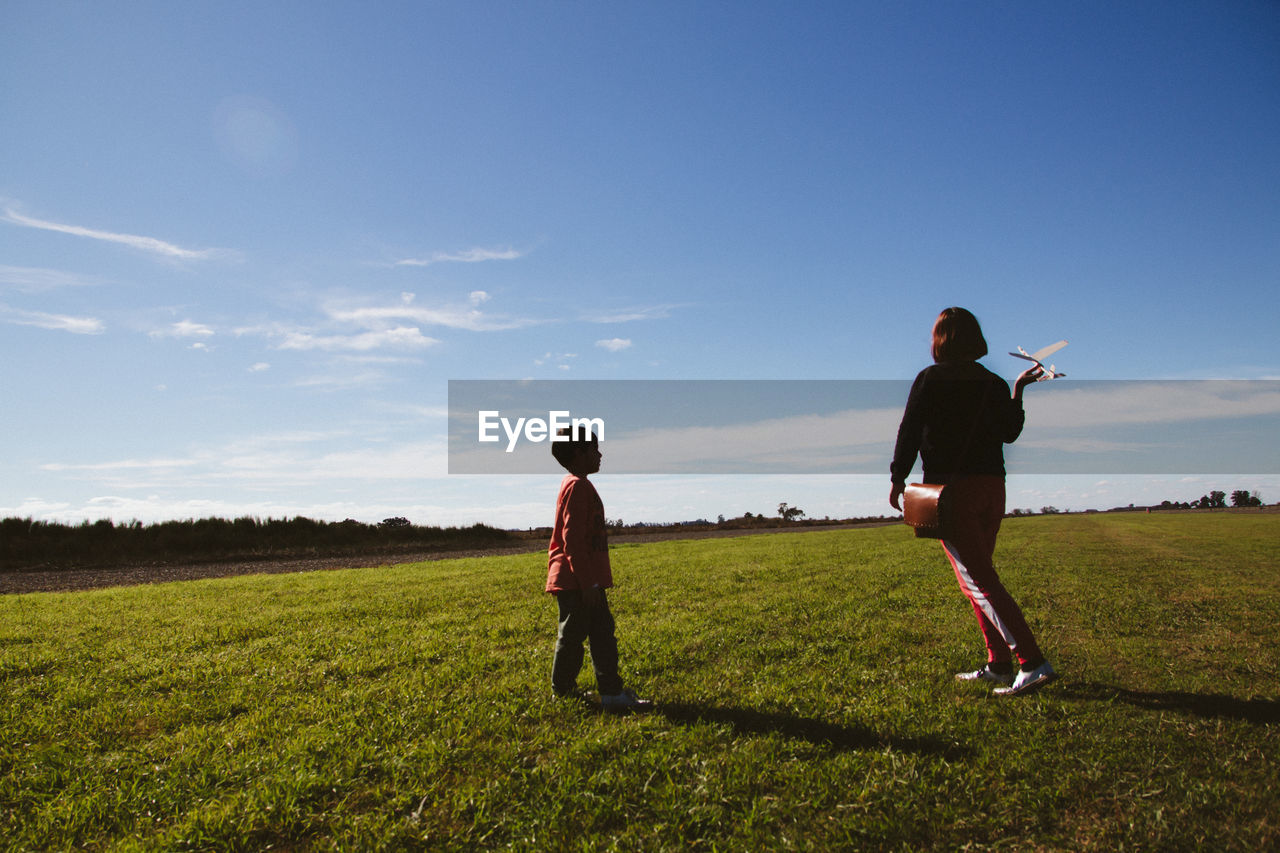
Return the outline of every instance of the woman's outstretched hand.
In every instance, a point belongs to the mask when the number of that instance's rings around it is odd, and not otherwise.
[[[893,482],[889,499],[891,506],[896,510],[901,511],[900,499],[905,489],[904,484],[894,483]]]
[[[1025,387],[1036,382],[1044,373],[1044,368],[1038,364],[1034,364],[1020,374],[1015,382],[1014,399],[1020,401]]]

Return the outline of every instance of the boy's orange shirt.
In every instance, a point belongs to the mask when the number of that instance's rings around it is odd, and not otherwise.
[[[546,591],[552,593],[568,590],[582,590],[594,587],[609,588],[613,586],[607,543],[607,531],[603,504],[593,484],[586,478],[570,474],[563,479],[557,498],[554,524],[548,551],[548,572]]]

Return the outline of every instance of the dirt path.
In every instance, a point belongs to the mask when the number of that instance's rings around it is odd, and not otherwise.
[[[365,567],[446,559],[541,552],[547,547],[544,541],[532,540],[520,546],[479,550],[442,551],[368,556],[204,563],[199,564],[35,571],[0,572],[0,594],[85,590],[109,587],[255,574],[271,574]],[[865,524],[804,526],[734,530],[684,531],[675,530],[647,533],[630,533],[610,535],[610,543],[617,544],[730,537],[785,532],[793,533],[883,526],[891,522]]]

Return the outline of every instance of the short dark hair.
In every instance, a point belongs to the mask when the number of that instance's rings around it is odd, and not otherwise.
[[[988,346],[976,317],[966,309],[958,307],[948,307],[940,313],[932,329],[932,355],[935,362],[974,361],[988,354]]]
[[[570,427],[563,427],[557,430],[556,436],[559,440],[551,441],[551,451],[553,456],[566,470],[573,458],[584,449],[592,448],[598,445],[598,439],[594,432],[590,432],[585,425],[580,425],[572,432]]]

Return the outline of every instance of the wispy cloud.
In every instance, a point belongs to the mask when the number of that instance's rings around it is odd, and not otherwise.
[[[150,335],[157,338],[169,337],[178,338],[206,338],[215,335],[214,330],[209,326],[187,320],[183,320],[174,323],[164,329],[152,331]]]
[[[622,323],[656,319],[663,319],[669,317],[672,310],[679,306],[672,304],[624,308],[609,312],[588,314],[582,318],[585,322],[604,324],[613,323]]]
[[[226,253],[222,250],[212,249],[192,250],[152,237],[92,229],[80,226],[42,220],[21,214],[11,207],[6,207],[0,215],[0,221],[15,225],[60,233],[124,245],[137,250],[179,260],[202,260]]]
[[[1056,388],[1051,387],[1038,394],[1035,387],[1028,392],[1028,409],[1033,411],[1037,423],[1058,428],[1076,428],[1144,424],[1173,423],[1197,420],[1217,420],[1280,415],[1280,383],[1262,380],[1173,380],[1148,382],[1130,381],[1083,383]]]
[[[76,334],[102,334],[105,330],[105,326],[99,319],[90,317],[79,317],[23,310],[0,304],[0,320],[12,324],[29,326],[58,331],[64,331]]]
[[[335,300],[319,307],[324,316],[312,324],[276,322],[236,328],[231,331],[236,336],[257,336],[267,339],[277,349],[345,354],[349,358],[359,357],[365,363],[393,363],[404,360],[394,355],[383,355],[378,351],[397,353],[416,352],[438,345],[440,340],[423,332],[428,326],[483,332],[523,328],[541,322],[536,320],[492,316],[473,306],[489,299],[487,294],[478,291],[471,294],[469,304],[435,307],[416,305],[414,293],[402,293],[398,302],[371,305]],[[198,324],[176,324],[167,334],[176,334],[180,328],[192,336],[201,328]]]
[[[41,466],[44,471],[73,474],[77,473],[116,489],[163,489],[192,486],[223,489],[238,485],[252,487],[263,485],[294,487],[338,483],[398,481],[440,476],[447,473],[444,441],[425,441],[351,448],[332,444],[337,435],[298,433],[203,448],[182,456],[133,457],[106,461],[84,462],[51,461]]]
[[[48,463],[41,466],[43,470],[59,472],[96,472],[101,473],[125,471],[166,471],[179,468],[185,468],[198,464],[195,458],[158,458],[156,459],[127,459],[96,463]]]
[[[363,325],[380,322],[402,320],[443,327],[473,331],[496,331],[521,328],[534,324],[538,321],[515,318],[507,319],[489,317],[479,310],[465,308],[445,309],[400,305],[396,306],[352,308],[333,308],[328,310],[330,318],[336,321]]]
[[[548,364],[552,364],[562,371],[566,371],[571,370],[569,360],[578,358],[578,353],[555,353],[547,352],[540,358],[534,359],[535,366],[543,366]]]
[[[612,352],[618,352],[631,347],[633,342],[629,339],[614,338],[612,339],[599,340],[595,342],[596,346]]]
[[[275,350],[316,351],[330,353],[369,353],[378,349],[420,350],[435,346],[440,342],[436,339],[425,335],[416,327],[398,326],[348,333],[321,330],[292,324],[273,323],[265,325],[235,328],[232,333],[237,336],[258,336],[274,342]]]
[[[334,362],[349,365],[392,365],[421,364],[422,360],[418,357],[411,355],[385,355],[381,354],[348,352],[334,356]]]
[[[336,392],[375,387],[386,383],[387,377],[383,372],[373,370],[348,374],[334,373],[328,373],[299,380],[293,384],[297,387],[329,392]]]
[[[1049,438],[1028,438],[1019,441],[1014,452],[1024,452],[1029,449],[1050,450],[1072,454],[1089,454],[1123,452],[1134,453],[1163,449],[1170,452],[1178,450],[1176,446],[1168,442],[1117,440],[1103,438],[1054,436]]]
[[[522,328],[537,324],[537,320],[489,315],[475,307],[491,299],[485,291],[476,291],[469,295],[469,306],[428,307],[415,304],[416,296],[412,293],[402,293],[399,304],[352,307],[333,303],[324,308],[332,321],[372,328],[376,328],[391,322],[404,321],[425,325],[473,331],[498,331]]]
[[[438,344],[439,340],[423,335],[417,327],[398,326],[393,328],[348,335],[325,335],[302,331],[293,331],[285,333],[278,349],[285,350],[353,351],[362,352],[385,348],[398,349],[423,349]]]
[[[0,285],[12,288],[21,292],[40,292],[60,288],[98,285],[103,282],[99,278],[49,269],[0,265]]]
[[[513,260],[522,257],[524,253],[511,248],[496,249],[482,248],[473,248],[458,252],[436,252],[424,258],[408,258],[395,261],[394,266],[414,266],[423,267],[441,263],[473,263],[497,260]]]

